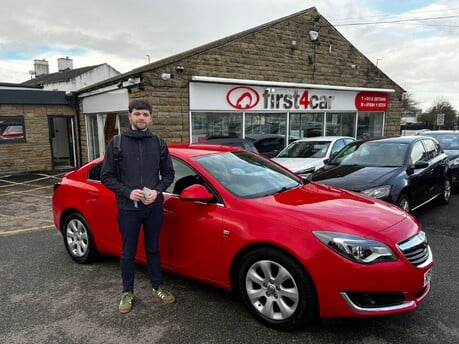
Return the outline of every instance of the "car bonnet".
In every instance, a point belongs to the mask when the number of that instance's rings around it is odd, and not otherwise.
[[[319,166],[323,165],[323,158],[286,158],[278,157],[276,158],[272,158],[274,161],[282,165],[295,172],[307,169],[312,167]]]
[[[334,167],[323,172],[313,175],[312,179],[319,183],[339,187],[350,190],[360,191],[372,187],[383,185],[392,175],[398,171],[401,167],[373,167],[351,166],[341,165],[343,166]]]
[[[386,230],[407,218],[407,213],[399,208],[384,202],[345,190],[318,184],[311,182],[301,187],[270,196],[248,201],[256,203],[256,207],[262,209],[270,209],[269,213],[264,211],[264,218],[271,217],[272,222],[279,222],[282,226],[286,225],[307,230],[321,230],[336,231],[365,236]],[[255,213],[257,209],[252,209],[246,204],[244,209]]]

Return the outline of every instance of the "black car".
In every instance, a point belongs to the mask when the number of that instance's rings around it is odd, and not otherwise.
[[[442,147],[444,151],[448,156],[450,160],[450,165],[449,167],[452,178],[452,182],[456,187],[459,186],[459,131],[447,130],[438,130],[434,131],[421,131],[418,135],[426,136],[435,138],[439,142]]]
[[[269,158],[271,158],[275,156],[282,150],[290,143],[299,138],[289,137],[288,142],[286,142],[286,136],[281,134],[251,134],[246,136],[246,138],[252,141],[258,152]]]
[[[437,141],[429,137],[417,136],[403,136],[399,137],[360,140],[349,144],[335,156],[327,162],[325,166],[312,174],[311,179],[317,182],[357,192],[392,203],[407,211],[412,211],[436,199],[440,204],[447,204],[450,198],[451,190],[451,179],[448,158]]]

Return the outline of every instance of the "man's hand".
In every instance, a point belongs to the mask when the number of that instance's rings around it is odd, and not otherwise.
[[[147,205],[152,203],[156,200],[158,193],[156,190],[152,190],[148,188],[144,187],[143,189],[144,197],[142,201],[143,201],[143,203]]]
[[[130,195],[130,199],[136,202],[143,200],[144,196],[144,192],[140,189],[135,189],[131,191]]]

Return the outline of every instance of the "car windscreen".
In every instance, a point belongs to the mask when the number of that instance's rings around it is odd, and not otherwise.
[[[302,185],[302,181],[295,175],[274,163],[256,154],[244,151],[238,152],[229,152],[212,154],[196,157],[195,160],[217,180],[221,184],[228,190],[235,195],[244,198],[253,198],[271,195],[286,190]]]
[[[405,160],[406,152],[408,148],[408,144],[404,143],[392,142],[370,141],[356,144],[351,144],[338,153],[328,164],[335,165],[369,166],[376,167],[398,167],[403,165]]]
[[[440,143],[441,147],[445,150],[459,150],[459,133],[455,134],[451,134],[447,133],[448,134],[440,133],[426,133],[425,136],[433,137],[434,138]]]
[[[330,144],[330,141],[296,141],[291,144],[279,153],[277,157],[300,158],[321,158],[325,157],[328,148]]]

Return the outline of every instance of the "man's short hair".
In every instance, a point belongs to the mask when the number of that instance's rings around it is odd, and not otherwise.
[[[132,113],[133,109],[142,110],[148,110],[151,114],[152,112],[152,107],[150,103],[145,100],[140,99],[136,99],[136,100],[131,101],[129,105],[129,113]]]

